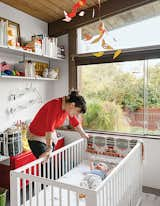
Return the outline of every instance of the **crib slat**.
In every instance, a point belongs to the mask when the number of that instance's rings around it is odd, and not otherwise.
[[[74,165],[73,167],[77,166],[76,165],[76,146],[74,144],[73,149],[73,153]]]
[[[36,176],[36,166],[35,164],[33,171],[34,171],[34,175]]]
[[[64,162],[65,160],[64,155],[64,151],[62,151],[62,177],[64,174]]]
[[[59,165],[59,179],[61,176],[61,163],[62,153],[59,153],[58,157],[59,163],[58,167]]]
[[[51,179],[54,179],[54,164],[53,155],[51,158]]]
[[[41,171],[41,163],[39,163],[38,166],[38,172],[40,178],[42,176]]]
[[[106,198],[105,193],[106,195],[105,190],[106,187],[104,186],[102,190],[102,195],[103,205],[106,205]]]
[[[55,157],[55,168],[54,166],[55,170],[55,179],[57,179],[58,168],[57,161],[57,155],[59,154],[56,154]]]
[[[75,148],[75,164],[77,167],[78,162],[77,158],[78,160],[77,155],[77,148],[78,150],[77,145],[76,143]]]
[[[62,206],[62,190],[63,189],[59,188],[59,206]]]
[[[67,204],[68,202],[67,206],[70,206],[70,192],[71,191],[67,190]]]
[[[114,178],[114,184],[115,198],[115,204],[114,202],[115,206],[117,205],[117,189],[116,185],[117,177],[117,173]]]
[[[113,182],[109,181],[109,198],[110,196],[109,201],[109,206],[112,206],[113,193],[112,188],[112,183]]]
[[[79,148],[80,144],[77,144],[77,152],[76,150],[77,154],[76,153],[77,157],[77,164],[79,164],[79,154],[80,156]]]
[[[101,206],[101,201],[100,196],[100,192],[98,192],[98,206]]]
[[[24,179],[22,180],[23,188],[23,192],[22,190],[23,194],[23,206],[26,206],[26,179]]]
[[[47,161],[47,165],[46,163],[47,167],[47,176],[50,180],[50,157]]]
[[[82,142],[80,142],[79,147],[80,145],[79,149],[79,153],[80,163],[82,162]]]
[[[77,192],[76,193],[76,206],[79,206],[79,196]]]
[[[70,171],[71,167],[71,148],[69,148],[68,151],[69,152],[68,155],[68,171]]]
[[[83,143],[82,148],[82,152],[83,150],[82,157],[83,161],[85,158],[85,142],[83,140],[82,145]]]
[[[32,206],[32,181],[29,181],[29,205]]]
[[[68,171],[68,148],[65,152],[65,173],[69,172]]]
[[[39,205],[40,201],[39,203],[39,198],[40,184],[37,182],[35,182],[35,192],[36,202],[36,206],[40,206]]]
[[[73,152],[73,145],[71,148],[71,168],[72,170],[74,166],[73,163],[74,165]]]
[[[51,189],[51,206],[54,206],[54,188],[52,184]]]
[[[46,200],[47,202],[46,193],[46,185],[44,183],[44,206],[47,206]]]
[[[46,163],[44,162],[42,163],[43,171],[42,177],[46,177]]]
[[[119,176],[118,174],[117,182],[118,180],[117,185],[117,200],[119,203],[121,196],[121,191],[123,186],[122,177],[123,169],[120,174]],[[121,188],[120,190],[120,186],[121,184]]]

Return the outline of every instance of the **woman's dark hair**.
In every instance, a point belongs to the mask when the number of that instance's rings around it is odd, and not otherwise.
[[[87,108],[86,106],[86,102],[83,96],[79,95],[78,91],[74,91],[76,90],[72,91],[71,92],[66,99],[66,102],[69,103],[75,103],[75,107],[77,107],[81,109],[80,112],[81,113],[86,113]]]

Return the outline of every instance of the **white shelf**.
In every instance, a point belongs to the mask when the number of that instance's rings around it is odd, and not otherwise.
[[[14,79],[29,80],[39,80],[50,81],[54,81],[59,79],[44,78],[42,77],[32,77],[18,76],[9,76],[5,75],[7,76],[3,75],[1,77],[0,75],[0,79]]]
[[[56,57],[52,57],[45,55],[37,54],[33,52],[28,51],[21,49],[14,48],[0,45],[0,51],[14,54],[21,55],[25,55],[25,54],[27,55],[31,55],[37,57],[44,58],[48,59],[59,60],[63,61],[64,59]]]

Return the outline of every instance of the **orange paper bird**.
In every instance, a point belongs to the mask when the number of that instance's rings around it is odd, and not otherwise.
[[[113,50],[113,47],[106,43],[104,39],[102,41],[102,45],[101,43],[102,48],[106,49],[110,49]]]
[[[100,57],[104,55],[104,52],[102,51],[100,52],[93,53],[93,56],[98,57]]]
[[[62,20],[67,22],[71,21],[71,19],[75,17],[79,8],[83,7],[86,3],[86,0],[80,0],[75,4],[74,5],[72,8],[72,11],[69,13],[68,14],[65,10],[64,12],[65,16],[65,19]]]
[[[92,35],[88,34],[84,34],[84,40],[87,41],[88,41],[92,39]]]
[[[91,42],[93,44],[98,42],[103,36],[106,31],[105,27],[103,22],[101,21],[98,27],[99,32],[99,36]]]

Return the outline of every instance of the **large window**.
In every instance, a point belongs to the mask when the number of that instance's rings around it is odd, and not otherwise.
[[[98,29],[99,21],[80,28],[77,31],[78,36],[77,47],[77,59],[76,64],[85,66],[78,66],[78,88],[85,97],[87,101],[88,110],[87,114],[83,116],[83,125],[85,129],[135,134],[154,135],[160,135],[160,58],[159,52],[160,38],[160,29],[159,25],[160,19],[160,1],[156,1],[141,7],[136,8],[103,20],[104,24],[108,31],[107,35],[102,36],[106,43],[111,44],[114,38],[117,45],[113,45],[115,49],[122,48],[122,54],[120,55],[119,62],[115,62],[111,56],[110,52],[106,52],[104,56],[100,57],[93,57],[92,52],[102,51],[102,39],[96,43],[84,40],[85,35],[88,34],[94,38],[98,36]],[[146,51],[150,53],[146,55]]]
[[[78,88],[85,97],[87,101],[88,110],[87,114],[83,116],[83,124],[84,128],[94,130],[101,130],[105,131],[126,133],[139,134],[160,134],[160,59],[153,59],[155,60],[136,61],[91,65],[78,67]]]
[[[107,43],[111,45],[116,49],[121,48],[120,49],[146,46],[150,46],[160,44],[160,25],[159,27],[160,21],[160,1],[156,1],[145,5],[122,13],[109,18],[103,19],[104,24],[108,32],[103,37]],[[92,44],[92,39],[89,41],[85,41],[84,38],[85,34],[90,34],[95,38],[99,35],[98,31],[99,22],[96,22],[85,26],[78,29],[77,34],[78,32],[78,54],[98,51],[102,51],[101,41],[97,42],[96,44]],[[116,42],[112,40],[116,38]]]

